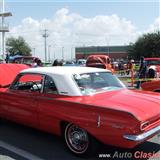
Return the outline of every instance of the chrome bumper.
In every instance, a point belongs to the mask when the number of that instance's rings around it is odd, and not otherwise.
[[[122,137],[128,140],[135,141],[142,141],[150,136],[154,135],[156,133],[160,132],[160,124],[159,126],[148,131],[144,133],[137,135],[125,135]]]

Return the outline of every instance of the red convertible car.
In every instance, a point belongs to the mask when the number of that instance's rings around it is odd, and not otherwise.
[[[160,80],[152,80],[154,81],[145,82],[141,84],[141,88],[144,90],[158,92],[160,92]]]
[[[80,156],[89,155],[94,152],[97,146],[95,142],[99,141],[111,145],[127,148],[132,148],[139,144],[144,142],[160,132],[160,97],[158,93],[153,93],[153,94],[146,92],[129,90],[109,71],[103,69],[86,67],[41,67],[37,68],[32,68],[26,69],[20,72],[8,88],[0,88],[0,117],[52,133],[63,136],[66,145],[71,152]]]

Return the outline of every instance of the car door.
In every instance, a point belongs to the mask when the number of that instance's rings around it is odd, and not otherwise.
[[[39,124],[40,128],[46,131],[50,132],[57,133],[59,128],[59,118],[58,120],[57,115],[59,111],[61,104],[58,103],[62,103],[56,100],[57,99],[63,96],[58,94],[58,91],[55,83],[53,79],[49,76],[45,76],[43,90],[43,94],[41,94],[38,98],[38,114]]]
[[[26,124],[30,126],[36,126],[38,125],[37,116],[37,98],[41,93],[40,94],[41,88],[41,84],[43,80],[43,76],[42,75],[34,74],[27,74],[20,75],[17,79],[7,91],[2,95],[3,103],[1,104],[6,118],[9,119],[16,121],[20,123]]]
[[[0,117],[3,117],[3,111],[1,106],[2,104],[1,105],[2,101],[2,92],[0,91]],[[1,88],[0,86],[0,90],[2,90]]]
[[[43,90],[42,94],[38,97],[38,114],[39,124],[40,128],[46,131],[51,132],[55,134],[60,134],[61,130],[60,129],[60,124],[62,121],[75,122],[75,124],[79,124],[81,125],[88,126],[89,123],[91,128],[97,126],[97,120],[98,116],[93,109],[92,111],[90,107],[81,107],[84,106],[75,102],[74,104],[74,99],[71,101],[66,99],[73,99],[67,95],[63,95],[59,94],[58,87],[57,89],[56,84],[54,80],[54,76],[50,77],[46,76],[44,80],[43,86]]]

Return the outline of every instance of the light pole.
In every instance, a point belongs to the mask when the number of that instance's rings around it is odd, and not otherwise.
[[[107,48],[107,53],[109,57],[110,52],[109,54],[110,50],[109,43],[109,34],[106,38]]]
[[[42,30],[45,32],[42,34],[42,37],[44,37],[44,44],[45,58],[45,63],[47,60],[47,37],[49,36],[48,31],[47,29]]]
[[[71,47],[71,61],[72,59],[72,45]]]
[[[55,51],[53,52],[54,54],[54,61],[55,59]]]
[[[110,49],[109,46],[109,42],[108,44],[108,57],[109,55]]]
[[[35,48],[31,48],[33,49],[33,56],[35,56]]]
[[[64,47],[62,47],[62,58],[64,61]]]
[[[73,51],[74,47],[72,45],[71,50],[71,60],[73,60]]]
[[[55,57],[56,52],[55,54],[55,48],[56,44],[53,44],[53,52],[52,50],[54,59],[55,61],[56,55]]]
[[[48,60],[50,63],[50,51],[51,45],[48,45]]]

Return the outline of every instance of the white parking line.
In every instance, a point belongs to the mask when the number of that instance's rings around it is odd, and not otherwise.
[[[31,160],[45,160],[43,159],[42,159],[26,151],[16,147],[5,142],[1,141],[0,142],[0,147],[1,147],[10,151],[13,152],[13,153],[18,155],[24,158]]]

